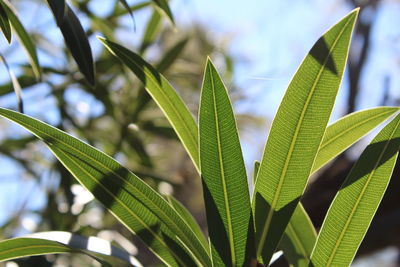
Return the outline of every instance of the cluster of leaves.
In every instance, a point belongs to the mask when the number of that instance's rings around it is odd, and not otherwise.
[[[29,25],[25,23],[26,30],[21,26],[32,46],[32,51],[40,57],[40,79],[35,76],[31,66],[13,63],[15,53],[23,43],[17,43],[21,31],[13,23],[10,16],[6,17],[12,30],[12,45],[3,51],[10,64],[11,74],[16,73],[16,83],[8,82],[0,85],[0,95],[12,100],[15,84],[21,87],[26,111],[45,121],[49,119],[46,110],[60,118],[54,121],[57,128],[73,133],[91,144],[95,144],[108,154],[117,157],[126,167],[134,172],[156,189],[165,182],[173,186],[174,190],[181,199],[191,192],[200,190],[199,183],[194,179],[190,179],[195,173],[183,149],[179,144],[175,133],[138,80],[109,53],[101,49],[93,49],[94,71],[95,86],[91,85],[77,69],[85,67],[79,59],[75,62],[68,47],[63,47],[58,44],[53,28],[57,26],[52,18],[51,9],[39,2],[30,2],[29,5],[38,5],[38,21]],[[201,72],[207,54],[216,54],[226,57],[228,75],[231,59],[222,48],[214,45],[201,27],[186,28],[176,31],[173,27],[168,10],[159,6],[164,1],[147,1],[130,6],[130,10],[142,14],[151,13],[142,34],[133,32],[131,21],[123,19],[130,14],[117,0],[106,15],[98,15],[91,7],[88,1],[70,1],[78,17],[87,19],[85,39],[89,39],[101,31],[111,40],[124,40],[131,45],[133,39],[142,39],[136,46],[142,57],[151,57],[158,71],[167,76],[177,87],[182,88],[181,94],[193,103],[191,109],[195,110],[198,86],[201,81]],[[10,125],[2,124],[3,139],[0,148],[0,153],[16,163],[19,169],[13,178],[14,183],[25,183],[26,177],[44,192],[47,203],[43,208],[32,210],[27,204],[37,196],[20,194],[19,201],[0,231],[2,239],[14,236],[21,231],[21,218],[32,216],[39,219],[36,231],[46,231],[53,229],[64,231],[72,231],[85,235],[97,235],[105,229],[113,231],[118,237],[120,233],[129,239],[133,236],[113,219],[111,215],[103,212],[104,208],[96,202],[84,205],[82,211],[73,211],[77,198],[72,189],[76,182],[63,166],[52,158],[37,152],[42,150],[41,143],[34,138],[12,130]],[[83,101],[95,106],[97,111],[83,114],[77,110],[77,104],[69,100],[71,95],[78,93]],[[101,210],[95,224],[88,219],[88,214]],[[14,1],[13,6],[21,8],[22,14],[26,15],[24,8],[28,2],[20,2]],[[191,207],[201,212],[201,205],[191,198]],[[24,21],[24,16],[20,15],[12,8],[15,20],[20,19],[20,26]],[[142,260],[153,262],[154,258],[142,253]],[[30,101],[33,92],[41,103],[35,100]],[[5,104],[14,108],[13,100]],[[186,190],[179,190],[184,184]],[[170,150],[177,152],[171,156]],[[134,37],[126,40],[126,36]]]
[[[104,153],[74,137],[41,121],[17,112],[1,108],[0,115],[21,125],[42,140],[71,174],[127,228],[139,237],[163,263],[169,266],[256,266],[260,264],[268,265],[275,251],[279,248],[290,263],[296,266],[347,266],[351,263],[381,200],[391,176],[400,146],[400,117],[398,107],[381,107],[353,113],[327,126],[346,64],[351,35],[358,12],[357,8],[325,33],[316,43],[305,58],[291,81],[273,122],[261,162],[255,164],[254,189],[251,201],[249,187],[232,106],[225,85],[210,59],[206,64],[200,101],[198,124],[194,119],[187,106],[166,78],[139,55],[110,40],[99,38],[105,47],[135,74],[164,113],[193,162],[202,179],[203,191],[208,227],[208,242],[200,227],[183,205],[170,196],[162,196],[136,175]],[[333,201],[318,236],[305,211],[300,203],[300,199],[311,175],[370,131],[397,113],[377,135],[363,152]],[[0,242],[0,259],[4,260],[31,255],[67,252],[74,248],[47,240],[17,238]]]

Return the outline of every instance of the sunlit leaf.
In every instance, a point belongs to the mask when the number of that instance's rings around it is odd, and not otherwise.
[[[316,43],[303,61],[292,80],[282,101],[272,125],[256,181],[254,197],[257,255],[258,259],[268,263],[275,250],[305,188],[316,155],[329,119],[342,77],[346,61],[351,35],[358,12],[357,8],[325,33]]]
[[[54,254],[74,253],[79,252],[87,255],[97,260],[106,266],[111,266],[111,264],[107,264],[107,262],[99,257],[102,257],[97,253],[93,253],[78,249],[55,241],[35,238],[14,238],[11,239],[0,241],[0,262],[31,256]]]
[[[199,141],[201,172],[209,235],[212,248],[213,266],[246,266],[255,255],[251,255],[255,251],[250,247],[253,243],[253,227],[247,178],[234,115],[227,91],[218,73],[209,59],[206,66],[202,89],[199,113]]]
[[[140,56],[129,50],[115,43],[105,39],[99,38],[106,47],[128,67],[129,67],[142,82],[145,86],[148,92],[160,107],[175,130],[194,163],[196,168],[199,168],[198,136],[197,126],[192,115],[183,101],[166,79],[149,64],[143,60]]]
[[[315,172],[332,159],[356,142],[391,116],[400,110],[398,107],[380,107],[376,108],[368,109],[353,113],[343,117],[328,127],[325,133],[313,166],[312,172]]]
[[[362,240],[365,235],[387,187],[395,165],[400,145],[400,115],[397,115],[373,140],[367,148],[363,152],[338,192],[330,207],[321,229],[311,258],[312,266],[349,266],[353,259]]]
[[[181,265],[192,265],[200,263],[206,265],[210,265],[210,259],[208,253],[208,248],[204,246],[178,213],[172,208],[168,202],[148,185],[117,162],[105,154],[60,130],[25,115],[9,110],[0,108],[0,115],[17,123],[29,130],[46,143],[49,148],[54,154],[82,185],[87,189],[120,221],[130,230],[140,237],[149,247],[165,264],[174,266]]]
[[[260,162],[259,161],[255,161],[254,163],[253,174],[253,184],[257,183],[256,182],[256,180],[258,173],[260,165]]]
[[[12,5],[6,0],[2,0],[0,3],[6,13],[11,24],[19,40],[27,53],[29,61],[31,65],[36,78],[40,79],[41,75],[41,72],[35,46],[27,32],[17,16]]]

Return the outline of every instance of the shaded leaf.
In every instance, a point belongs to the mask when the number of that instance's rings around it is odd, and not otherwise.
[[[9,43],[11,43],[12,34],[11,31],[11,27],[7,14],[1,4],[0,7],[0,28],[8,42]]]
[[[269,262],[294,211],[306,185],[316,155],[329,119],[342,77],[348,52],[351,35],[358,12],[357,8],[325,33],[316,43],[303,61],[292,80],[282,101],[272,125],[264,151],[255,187],[254,200],[257,252],[257,258],[265,263]]]
[[[24,27],[18,18],[14,9],[10,3],[6,0],[2,0],[0,3],[6,13],[11,24],[19,40],[27,53],[29,61],[32,67],[34,74],[37,79],[40,79],[41,75],[41,72],[35,46],[30,37],[26,31]]]
[[[43,140],[53,153],[84,187],[90,191],[110,212],[130,230],[139,236],[148,246],[165,264],[174,266],[179,265],[192,265],[200,263],[206,265],[210,265],[210,260],[207,247],[206,249],[201,242],[177,212],[171,207],[167,201],[149,186],[110,157],[94,148],[67,134],[42,122],[22,114],[5,109],[0,108],[0,115],[16,122],[30,131]]]
[[[158,10],[154,10],[148,22],[143,36],[141,45],[139,50],[141,54],[148,48],[148,46],[152,44],[157,36],[160,27],[161,17],[160,12],[159,14]]]
[[[227,91],[218,73],[209,58],[206,66],[201,95],[199,114],[199,140],[201,175],[203,182],[203,189],[210,240],[212,248],[212,258],[214,266],[241,266],[249,264],[250,258],[255,256],[250,253],[255,251],[247,246],[253,244],[253,227],[247,178],[234,115]]]
[[[184,38],[176,43],[175,45],[165,52],[164,56],[161,60],[157,65],[156,67],[158,71],[162,73],[163,72],[167,70],[176,60],[182,52],[186,46],[188,42],[188,38]]]
[[[192,115],[183,101],[166,79],[149,64],[143,60],[140,56],[129,50],[115,43],[105,39],[99,38],[102,43],[107,47],[109,51],[117,57],[128,67],[129,67],[142,82],[145,86],[148,92],[160,107],[175,130],[182,143],[192,159],[197,170],[199,166],[198,137],[197,126]]]
[[[203,246],[208,247],[208,242],[205,237],[199,225],[194,218],[190,212],[177,200],[172,196],[167,194],[166,198],[173,208],[178,212],[193,231],[198,237],[198,238],[203,244]]]
[[[60,26],[61,26],[66,16],[67,10],[67,5],[65,0],[47,0],[48,3],[51,9],[56,20],[57,25]]]
[[[361,155],[344,182],[332,203],[323,224],[319,235],[311,258],[312,266],[349,266],[353,259],[362,240],[365,235],[387,187],[395,165],[400,145],[400,115],[397,115],[373,140]]]
[[[108,16],[108,20],[110,17],[117,17],[125,15],[129,13],[129,11],[133,12],[134,11],[139,10],[146,7],[150,5],[152,3],[149,1],[145,1],[143,2],[142,2],[129,6],[129,9],[123,8],[125,9],[115,9],[111,14],[109,18]]]
[[[167,0],[152,0],[155,5],[164,12],[173,24],[175,23],[174,20],[174,18],[171,11],[169,6]]]
[[[59,27],[63,35],[66,44],[74,59],[77,64],[80,71],[91,85],[95,84],[94,70],[94,66],[92,53],[88,39],[82,26],[79,20],[70,7],[66,4],[66,9],[64,19],[59,25]]]
[[[134,31],[136,31],[136,24],[135,19],[133,13],[134,12],[130,9],[129,5],[126,0],[119,0],[119,1],[124,7],[128,12],[132,19],[133,24],[134,28]]]
[[[376,108],[368,109],[352,113],[340,119],[328,127],[325,133],[313,166],[312,173],[314,173],[328,162],[360,139],[376,127],[395,113],[400,110],[400,108],[394,107],[380,107]]]
[[[285,257],[291,265],[299,267],[307,267],[309,263],[311,256],[312,251],[316,241],[317,234],[311,220],[308,215],[303,206],[299,203],[294,212],[282,238],[279,244],[279,249],[283,251]]]

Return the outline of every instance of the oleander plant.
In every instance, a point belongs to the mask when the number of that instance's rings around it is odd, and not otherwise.
[[[207,236],[186,207],[170,195],[163,195],[107,154],[59,129],[19,112],[0,107],[1,116],[22,126],[42,141],[73,177],[125,227],[141,239],[164,266],[268,266],[281,253],[292,266],[349,266],[353,260],[389,183],[400,146],[400,116],[398,107],[378,107],[352,113],[329,125],[328,124],[345,68],[352,34],[359,10],[355,9],[326,32],[314,45],[304,59],[290,82],[273,122],[264,149],[262,159],[254,164],[254,177],[247,177],[236,121],[228,91],[218,71],[209,57],[205,66],[197,120],[169,81],[140,55],[107,38],[97,37],[100,43],[141,81],[147,92],[165,115],[191,160],[201,179],[208,228]],[[349,147],[384,122],[387,122],[362,153],[332,202],[321,229],[318,234],[300,201],[310,177]],[[140,262],[127,252],[108,244],[99,249],[79,245],[71,232],[47,232],[0,241],[0,261],[6,261],[27,256],[66,253],[83,253],[106,265],[120,266],[124,264],[141,266]],[[84,52],[91,48],[78,44],[85,34],[76,26],[80,23],[64,1],[48,1],[69,48],[87,82],[93,85],[95,72],[91,56]],[[8,2],[2,0],[1,28],[8,39],[11,34],[9,25],[22,35]],[[166,1],[153,1],[172,19],[172,15]],[[39,75],[40,67],[33,62],[33,67]],[[63,241],[55,237],[64,236]],[[80,237],[87,240],[91,237]]]

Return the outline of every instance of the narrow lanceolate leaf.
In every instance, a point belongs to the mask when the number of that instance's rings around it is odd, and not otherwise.
[[[291,219],[279,244],[279,249],[283,251],[285,257],[290,264],[294,266],[301,267],[307,267],[310,260],[313,247],[314,247],[317,236],[315,229],[308,215],[303,206],[299,203],[295,210]]]
[[[160,29],[161,21],[161,16],[158,10],[154,10],[153,13],[148,22],[143,36],[141,45],[139,50],[141,54],[153,43],[157,35],[158,30]]]
[[[254,163],[253,176],[253,184],[257,183],[256,182],[256,179],[258,174],[259,168],[261,163],[260,162],[256,160]]]
[[[6,13],[11,24],[19,40],[26,51],[31,65],[36,78],[40,79],[41,75],[41,72],[37,55],[35,46],[27,32],[16,14],[12,5],[6,0],[2,0],[0,3]]]
[[[349,266],[352,261],[377,209],[389,182],[397,158],[400,145],[400,115],[397,115],[374,139],[371,143],[364,151],[346,179],[331,205],[320,232],[311,258],[312,266]]]
[[[170,8],[167,1],[165,0],[152,0],[155,5],[164,12],[173,24],[175,23],[174,20],[174,18]]]
[[[63,22],[66,15],[67,9],[67,5],[65,0],[47,0],[48,3],[51,9],[56,20],[57,25],[60,26]]]
[[[156,67],[158,71],[162,73],[163,72],[167,70],[176,60],[179,57],[186,46],[188,42],[188,38],[183,38],[185,39],[180,40],[169,49],[165,52],[164,56],[157,65]]]
[[[4,64],[6,68],[12,83],[13,88],[15,93],[17,97],[18,106],[18,110],[22,113],[23,113],[23,107],[22,94],[22,90],[17,78],[16,77],[13,71],[12,71],[3,55],[0,52],[0,59]]]
[[[234,115],[227,91],[218,73],[209,59],[206,67],[201,96],[199,115],[199,141],[201,173],[209,233],[212,249],[213,266],[246,266],[249,262],[253,250],[251,246],[253,241],[253,227],[247,178]]]
[[[106,266],[112,266],[105,261],[106,260],[101,259],[101,254],[91,252],[72,247],[55,241],[36,238],[15,238],[1,241],[0,242],[0,262],[31,256],[54,254],[74,253],[79,252],[87,255],[97,260]]]
[[[110,52],[120,59],[127,67],[129,67],[142,82],[149,93],[162,110],[176,132],[182,143],[188,152],[198,170],[199,165],[198,135],[197,126],[192,115],[183,101],[166,79],[149,64],[143,60],[140,56],[129,50],[115,43],[105,39],[99,38],[102,43],[108,48]]]
[[[166,197],[168,201],[171,205],[181,216],[193,231],[197,236],[199,240],[203,243],[204,247],[208,247],[208,242],[205,237],[199,225],[194,218],[190,212],[177,200],[173,197],[173,196],[170,195],[166,196]]]
[[[65,15],[63,21],[58,25],[61,31],[64,38],[66,44],[74,59],[77,64],[80,71],[91,85],[95,84],[94,70],[94,66],[92,53],[90,45],[88,39],[82,26],[79,20],[70,7],[66,3],[66,8]]]
[[[316,43],[303,61],[292,80],[282,101],[272,125],[268,140],[266,144],[255,187],[254,201],[256,230],[257,258],[267,264],[275,250],[305,188],[317,152],[330,116],[342,77],[347,57],[351,35],[358,12],[356,9],[325,33]]]
[[[336,122],[329,126],[328,126],[316,157],[313,167],[312,172],[315,172],[336,156],[352,145],[391,116],[400,110],[398,107],[379,107],[377,108],[368,109],[353,113],[352,113],[340,119]]]
[[[9,110],[0,108],[0,115],[14,121],[27,129],[43,140],[53,153],[84,187],[90,191],[110,212],[130,230],[139,236],[158,257],[168,266],[174,266],[181,265],[186,266],[203,265],[210,266],[210,260],[208,250],[176,211],[172,208],[168,202],[148,185],[113,159],[105,154],[60,130],[25,115]]]
[[[134,31],[136,31],[136,24],[132,10],[130,9],[129,5],[126,0],[119,0],[120,2],[128,12],[132,19],[133,25],[134,27]]]
[[[73,249],[77,252],[79,251],[91,255],[97,255],[97,257],[107,262],[111,262],[116,261],[116,263],[128,264],[134,266],[142,266],[135,257],[130,254],[124,250],[120,248],[114,246],[108,241],[97,237],[91,236],[88,237],[75,234],[69,232],[59,231],[49,231],[45,232],[38,232],[24,237],[30,238],[41,239],[50,241],[54,241],[65,245]]]
[[[9,43],[11,43],[12,34],[11,31],[11,26],[6,12],[2,6],[1,4],[0,7],[0,28],[8,42]]]

